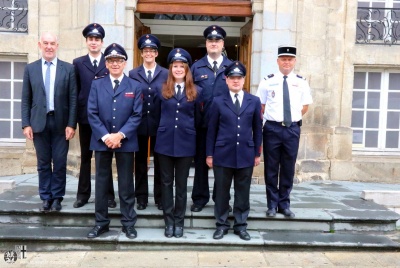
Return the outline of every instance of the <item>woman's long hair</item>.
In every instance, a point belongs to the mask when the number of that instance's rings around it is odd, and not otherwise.
[[[187,63],[183,63],[185,71],[185,90],[187,101],[194,101],[197,97],[197,92],[196,87],[194,84],[192,75],[189,67]],[[175,95],[175,79],[172,73],[172,68],[173,64],[172,62],[169,66],[169,72],[167,81],[163,84],[162,91],[162,95],[165,99],[169,99]]]

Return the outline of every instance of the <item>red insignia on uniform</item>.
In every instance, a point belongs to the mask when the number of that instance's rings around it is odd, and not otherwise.
[[[135,96],[136,95],[132,92],[126,92],[125,95],[126,98],[134,98]]]

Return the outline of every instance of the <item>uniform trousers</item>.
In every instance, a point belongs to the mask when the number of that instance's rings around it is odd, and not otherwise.
[[[193,157],[173,157],[161,154],[159,154],[160,168],[162,191],[162,202],[165,225],[167,226],[184,227],[184,218],[186,210],[187,200],[187,183],[190,167]],[[174,196],[173,192],[174,180],[175,182],[175,205],[174,202]]]
[[[118,189],[120,202],[121,220],[121,224],[126,227],[133,226],[135,225],[137,219],[137,215],[134,208],[135,200],[135,196],[133,178],[133,174],[134,152],[115,152],[118,180]],[[109,225],[110,221],[108,214],[108,203],[109,179],[108,175],[110,171],[114,152],[110,151],[95,151],[96,172],[95,191],[95,211],[96,225],[104,226]]]
[[[250,203],[249,199],[251,180],[253,171],[253,167],[241,168],[232,168],[217,166],[213,166],[215,181],[215,200],[214,213],[216,220],[217,229],[227,230],[230,229],[230,223],[228,219],[229,213],[230,187],[233,179],[234,187],[234,202],[233,207],[234,223],[233,228],[235,231],[246,230],[247,226],[247,220],[250,209]]]
[[[148,186],[148,140],[149,136],[138,135],[139,151],[135,153],[135,195],[138,203],[147,204],[148,202],[149,191]],[[160,170],[159,163],[158,154],[154,152],[154,148],[156,140],[156,136],[150,136],[150,151],[153,151],[154,167],[154,185],[153,190],[155,203],[158,204],[161,202],[161,187]]]
[[[82,200],[87,202],[91,195],[91,162],[93,151],[89,149],[90,147],[90,141],[92,133],[92,130],[89,124],[79,124],[79,137],[81,157],[79,178],[78,185],[77,196],[77,200]],[[112,175],[112,171],[110,168],[109,179],[109,185],[108,200],[114,200],[115,198],[113,182]]]
[[[191,197],[194,204],[203,207],[209,202],[210,196],[209,183],[208,178],[208,174],[209,168],[206,163],[206,144],[207,128],[196,128],[196,144],[195,167],[195,173],[194,177],[192,193]]]
[[[66,165],[69,146],[69,141],[66,140],[65,131],[58,133],[54,115],[47,115],[45,128],[42,132],[34,133],[33,143],[36,151],[37,161],[37,167],[39,179],[39,193],[41,200],[47,200],[62,199],[65,194],[66,178]]]
[[[293,123],[290,127],[282,126],[281,122],[268,121],[264,124],[263,131],[263,142],[264,164],[264,171],[267,199],[267,205],[269,209],[288,209],[290,206],[290,193],[292,189],[295,170],[295,165],[298,152],[300,135],[300,127],[297,122]]]

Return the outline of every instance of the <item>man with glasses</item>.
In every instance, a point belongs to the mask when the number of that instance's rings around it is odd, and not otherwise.
[[[191,207],[191,211],[196,212],[200,212],[209,201],[210,195],[208,179],[208,167],[206,163],[206,139],[210,105],[214,97],[227,93],[229,90],[225,81],[224,69],[232,62],[221,54],[224,48],[224,40],[226,33],[224,29],[216,25],[211,25],[204,30],[203,35],[206,39],[206,43],[207,55],[202,58],[193,64],[191,68],[195,84],[203,89],[202,93],[204,100],[201,107],[202,117],[197,129],[196,144],[195,169],[195,173],[192,194],[193,203]],[[213,192],[213,200],[215,194]]]
[[[129,72],[128,76],[141,82],[141,89],[143,96],[143,101],[142,118],[138,130],[138,136],[139,150],[136,154],[135,161],[135,194],[137,201],[137,210],[143,210],[147,208],[149,194],[148,185],[148,156],[149,154],[148,145],[150,141],[150,151],[153,152],[154,160],[154,200],[159,210],[162,210],[161,195],[161,184],[158,155],[154,152],[157,130],[160,119],[160,99],[156,96],[161,93],[162,84],[167,80],[168,74],[168,70],[162,67],[155,62],[158,55],[158,50],[160,46],[160,42],[156,36],[149,34],[145,34],[138,40],[137,45],[141,51],[141,55],[143,59],[143,64]]]
[[[109,230],[109,223],[107,198],[109,190],[108,175],[111,169],[113,156],[115,155],[118,178],[118,188],[119,192],[122,230],[128,239],[136,238],[137,233],[134,227],[137,217],[134,207],[135,197],[133,177],[134,152],[139,150],[137,139],[137,129],[141,120],[142,102],[140,83],[126,76],[123,72],[126,65],[127,55],[123,47],[114,43],[106,48],[105,52],[106,66],[110,74],[102,78],[93,81],[89,95],[88,104],[88,117],[92,130],[90,149],[95,151],[96,178],[95,187],[95,214],[96,222],[95,227],[88,233],[87,238],[94,238]]]

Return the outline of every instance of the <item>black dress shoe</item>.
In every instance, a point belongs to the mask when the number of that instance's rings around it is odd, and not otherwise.
[[[163,210],[163,207],[161,203],[157,204],[158,211],[159,210]]]
[[[78,208],[82,207],[89,202],[84,200],[79,200],[79,199],[75,201],[73,205],[74,208]]]
[[[225,234],[226,235],[228,232],[228,230],[218,229],[214,232],[213,236],[213,240],[214,239],[218,240],[223,238]]]
[[[192,203],[191,210],[193,212],[198,212],[202,211],[202,210],[204,206],[193,204]]]
[[[165,227],[165,231],[164,233],[165,237],[170,238],[173,236],[174,232],[174,227],[172,226],[167,226]]]
[[[51,206],[50,210],[54,212],[57,212],[61,210],[62,208],[61,204],[61,200],[59,199],[54,199],[54,200]]]
[[[147,205],[146,203],[138,203],[137,206],[138,211],[139,210],[143,210],[146,209]]]
[[[179,238],[183,236],[183,227],[175,227],[174,233],[174,237]]]
[[[239,239],[245,240],[247,241],[251,239],[250,235],[248,234],[246,230],[242,230],[238,231],[234,231],[234,234],[238,235],[241,238]]]
[[[127,238],[132,239],[136,238],[137,236],[137,232],[134,227],[135,226],[131,226],[127,227],[123,226],[121,231],[125,233]]]
[[[276,215],[276,209],[274,208],[270,209],[268,209],[266,213],[266,216],[269,217],[275,217]]]
[[[107,225],[103,226],[98,225],[94,226],[92,230],[87,234],[87,238],[95,238],[99,236],[104,233],[109,231],[109,226]]]
[[[285,217],[294,218],[295,216],[296,215],[292,212],[291,211],[288,207],[287,209],[278,209],[278,213],[280,213],[284,215]]]
[[[115,200],[108,200],[108,207],[111,208],[115,208],[117,204],[116,204]]]
[[[50,200],[43,200],[42,205],[43,206],[39,209],[43,212],[49,212],[52,204],[52,201]]]

